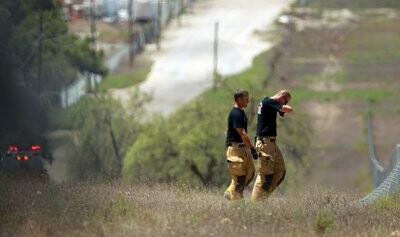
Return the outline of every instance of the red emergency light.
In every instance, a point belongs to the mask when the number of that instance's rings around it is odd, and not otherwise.
[[[14,145],[10,145],[12,146],[9,146],[9,151],[13,151],[14,152],[18,151],[18,147]]]
[[[31,148],[32,151],[40,151],[41,147],[38,145],[32,145]]]

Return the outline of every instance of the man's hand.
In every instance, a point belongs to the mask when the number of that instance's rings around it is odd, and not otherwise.
[[[254,160],[258,159],[258,155],[256,150],[254,147],[250,149],[251,151],[251,152],[253,159],[256,159]]]

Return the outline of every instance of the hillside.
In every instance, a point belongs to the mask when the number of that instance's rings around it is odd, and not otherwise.
[[[398,125],[400,121],[399,93],[400,85],[400,58],[397,50],[400,46],[399,28],[396,24],[400,19],[399,11],[391,9],[371,9],[365,10],[332,9],[321,12],[316,9],[296,8],[289,14],[294,21],[285,27],[283,34],[286,38],[275,49],[275,54],[280,56],[275,63],[276,71],[274,76],[275,82],[293,90],[295,100],[301,103],[301,110],[305,110],[309,113],[313,126],[310,155],[311,159],[310,183],[338,188],[342,190],[359,189],[366,191],[370,182],[367,151],[365,114],[367,101],[371,101],[372,118],[378,159],[385,165],[396,144],[400,143],[400,129]]]

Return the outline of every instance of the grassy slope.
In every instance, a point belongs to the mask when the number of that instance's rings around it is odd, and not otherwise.
[[[109,89],[118,88],[116,89],[122,88],[126,88],[132,86],[137,85],[145,80],[149,72],[149,68],[143,68],[145,69],[132,70],[131,72],[114,74],[109,75],[99,84],[99,88],[98,89],[103,92]]]
[[[386,164],[395,145],[400,143],[399,137],[400,129],[398,125],[400,120],[400,96],[398,92],[400,89],[400,53],[398,49],[400,48],[400,29],[398,25],[400,11],[397,9],[397,17],[393,19],[389,19],[384,17],[365,17],[363,22],[360,23],[358,28],[348,38],[342,55],[346,61],[346,66],[349,76],[347,82],[352,88],[364,88],[362,90],[370,89],[364,93],[364,95],[368,93],[372,100],[373,123],[375,136],[375,140],[378,158],[383,164]]]

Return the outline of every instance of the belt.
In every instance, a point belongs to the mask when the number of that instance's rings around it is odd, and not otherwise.
[[[268,141],[273,142],[273,144],[276,140],[276,137],[268,136],[257,136],[258,139],[263,142]]]
[[[245,147],[246,145],[244,143],[234,142],[227,142],[227,146],[234,147]]]

